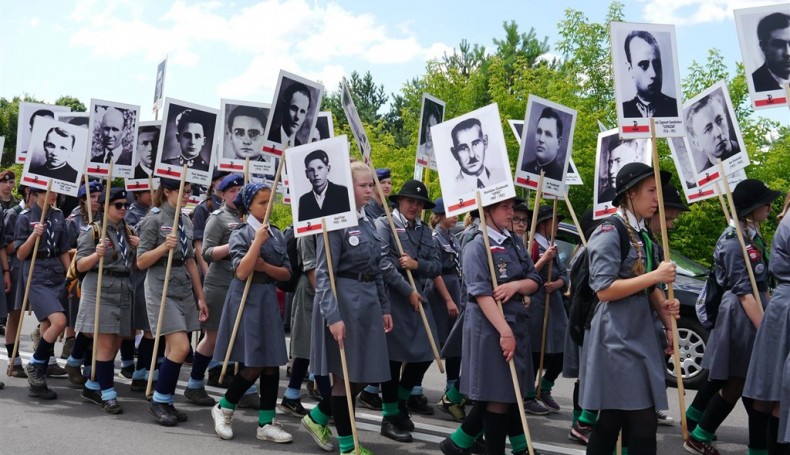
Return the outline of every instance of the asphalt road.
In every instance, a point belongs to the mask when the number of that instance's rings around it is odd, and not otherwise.
[[[50,385],[60,394],[57,400],[48,402],[27,398],[27,380],[5,377],[7,357],[4,353],[0,358],[5,389],[0,390],[0,454],[41,453],[57,453],[61,455],[110,454],[118,455],[145,454],[188,455],[216,453],[252,454],[323,453],[302,428],[298,420],[288,415],[277,415],[286,430],[294,434],[294,443],[282,445],[259,441],[255,438],[257,411],[237,410],[233,425],[235,436],[232,441],[222,441],[215,435],[209,409],[188,404],[182,396],[190,368],[186,364],[182,371],[175,404],[189,415],[189,421],[172,428],[157,426],[147,411],[147,404],[140,393],[131,393],[126,379],[116,378],[116,387],[125,413],[117,416],[106,415],[97,405],[84,401],[80,396],[80,389],[71,388],[66,379],[50,379]],[[400,444],[379,435],[380,414],[360,407],[356,413],[361,443],[377,454],[440,454],[438,443],[458,425],[438,410],[432,417],[414,416],[416,427],[413,444]],[[563,410],[545,417],[528,417],[530,431],[536,448],[547,454],[584,454],[584,446],[567,439],[571,416],[573,382],[559,378],[553,394]],[[719,429],[718,449],[723,454],[745,454],[748,436],[746,413],[739,405]],[[675,426],[660,426],[658,437],[659,455],[682,454],[680,426],[677,422]],[[432,403],[438,401],[444,386],[444,379],[434,364],[428,372],[424,385],[426,395]],[[21,349],[23,362],[29,357],[32,350],[29,334],[34,324],[26,317]],[[672,388],[667,391],[671,409],[667,412],[679,423],[680,417],[676,390]],[[223,389],[208,387],[209,394],[220,399]],[[284,367],[281,373],[281,394],[287,383]],[[307,397],[302,401],[306,407],[312,407],[316,402]],[[688,391],[686,401],[693,399],[694,391]],[[60,354],[61,346],[59,342],[55,351]]]

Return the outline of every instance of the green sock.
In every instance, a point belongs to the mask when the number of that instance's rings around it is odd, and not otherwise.
[[[326,426],[329,421],[329,417],[320,410],[318,406],[315,406],[309,413],[310,418],[317,424],[322,426]]]
[[[463,449],[469,449],[473,445],[477,438],[473,436],[466,434],[460,426],[450,435],[451,440],[459,447]]]
[[[572,426],[575,425],[582,413],[582,412],[583,411],[574,409],[572,415]]]
[[[527,442],[525,434],[521,434],[509,437],[511,448],[513,453],[517,453],[519,452],[526,451],[527,447]]]
[[[397,416],[400,412],[398,407],[398,403],[388,403],[384,402],[382,405],[382,413],[384,417]]]
[[[398,399],[401,401],[406,401],[410,398],[411,394],[411,389],[407,389],[403,387],[399,386],[398,389]]]
[[[528,391],[525,398],[527,400],[535,399],[537,395],[536,396],[536,391],[532,390],[534,391]]]
[[[578,421],[587,426],[593,426],[597,421],[598,416],[597,412],[585,410],[582,410],[582,412],[578,420]]]
[[[621,455],[628,455],[628,447],[621,447]]]
[[[355,448],[353,437],[352,435],[343,436],[339,435],[337,436],[340,453],[347,453],[352,452]]]
[[[697,409],[690,405],[686,411],[686,417],[688,420],[692,420],[696,422],[700,422],[704,414],[704,412]]]
[[[690,435],[699,441],[709,443],[713,440],[713,434],[705,430],[699,425],[697,426]]]
[[[267,425],[272,423],[276,414],[276,410],[265,410],[261,409],[263,410],[259,410],[259,426]]]
[[[231,403],[223,396],[220,400],[219,404],[220,408],[227,409],[235,410],[237,406],[236,404]]]
[[[769,453],[767,449],[756,449],[748,448],[747,451],[747,455],[768,455]]]
[[[455,387],[451,387],[447,392],[447,396],[451,403],[458,405],[462,403],[464,398],[465,398],[463,394],[456,388]]]
[[[551,392],[552,389],[554,385],[554,382],[548,381],[544,376],[541,380],[540,389],[541,391],[546,392]]]

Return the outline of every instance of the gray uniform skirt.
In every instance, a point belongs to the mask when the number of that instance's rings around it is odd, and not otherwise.
[[[388,347],[389,360],[399,362],[432,362],[434,358],[430,343],[420,315],[408,302],[407,298],[400,295],[396,289],[388,285],[387,286],[391,302],[391,313],[393,320],[393,329],[390,333],[386,334]],[[437,331],[430,302],[422,293],[423,299],[423,308],[433,335],[434,341],[438,347],[438,341],[436,337]],[[418,290],[421,284],[417,284]]]
[[[425,287],[425,293],[430,301],[430,306],[436,326],[437,331],[436,335],[441,345],[444,345],[446,341],[455,319],[449,317],[446,302],[436,289],[431,279]],[[454,302],[460,311],[462,309],[461,300],[461,280],[459,274],[443,274],[442,276],[448,291]]]
[[[759,400],[777,402],[781,400],[783,367],[790,351],[790,284],[780,284],[776,289],[771,298],[771,303],[767,307],[760,327],[757,331],[744,389],[743,396]]]
[[[383,316],[375,283],[357,281],[349,278],[337,277],[337,299],[341,315],[346,328],[346,335],[344,346],[348,367],[348,380],[353,383],[378,383],[390,381],[389,360],[387,356],[387,341],[383,326]],[[312,352],[310,358],[311,368],[315,375],[325,375],[332,373],[342,376],[342,371],[339,347],[326,324],[318,305],[313,305],[312,326],[315,334],[312,338]]]
[[[230,358],[231,362],[240,362],[249,367],[278,367],[289,363],[285,343],[285,336],[274,284],[252,283],[248,294],[239,328]],[[223,361],[227,351],[246,282],[233,278],[223,308],[214,354],[214,360]]]
[[[441,353],[443,357],[461,357],[462,352],[463,329],[466,310],[462,309],[460,312],[453,325],[442,348]]]
[[[147,306],[145,294],[145,285],[146,271],[133,270],[131,274],[131,280],[133,288],[133,300],[132,323],[133,330],[151,331],[150,325],[148,319]]]
[[[461,380],[461,391],[472,400],[505,403],[514,403],[534,389],[534,372],[532,367],[530,339],[526,321],[527,315],[521,299],[510,301],[504,304],[504,317],[513,332],[516,343],[515,354],[513,358],[520,386],[520,396],[517,397],[513,388],[509,364],[505,360],[499,343],[500,334],[488,320],[476,302],[470,302],[466,305],[464,325]],[[496,387],[491,384],[501,385]]]
[[[35,269],[31,281],[28,302],[28,308],[32,309],[38,321],[43,321],[51,314],[58,312],[65,312],[60,300],[65,291],[65,270],[59,259],[55,257],[36,259]],[[20,295],[20,303],[24,296],[24,291],[31,261],[25,261],[23,266]]]
[[[566,378],[578,378],[579,376],[581,350],[583,349],[573,341],[570,336],[570,326],[567,326],[565,331],[563,363],[562,375]],[[589,334],[590,333],[585,333],[585,340]]]
[[[196,331],[200,328],[197,309],[192,290],[192,283],[184,266],[177,267],[173,266],[171,272],[161,329],[158,331],[159,335],[166,335],[171,333]],[[146,302],[146,309],[152,333],[157,334],[157,324],[164,285],[165,266],[155,265],[148,269],[145,282]]]
[[[113,334],[123,336],[132,336],[132,285],[130,279],[104,275],[102,279],[102,288],[98,332],[104,334]],[[94,329],[94,324],[96,293],[98,276],[98,272],[89,272],[82,281],[82,290],[75,328],[77,332],[93,333]]]
[[[315,292],[306,273],[299,278],[294,294],[290,331],[291,339],[291,356],[295,358],[310,359],[312,334],[311,329],[311,323],[313,316],[313,301],[315,296]],[[375,294],[375,283],[373,289]]]
[[[718,314],[714,328],[710,333],[701,367],[709,370],[709,379],[720,380],[725,380],[733,377],[746,378],[757,331],[741,305],[739,297],[727,290],[722,298]],[[764,306],[768,306],[769,299],[766,293],[761,293],[761,299]]]
[[[207,275],[204,280],[204,284],[203,288],[209,312],[208,319],[200,324],[202,328],[215,330],[219,328],[223,308],[230,284],[233,279],[234,275],[232,264],[229,260],[211,262],[209,266]]]
[[[545,353],[560,353],[564,352],[565,341],[568,323],[568,317],[564,307],[562,291],[558,289],[553,292],[550,297],[546,336]],[[531,303],[528,308],[528,316],[529,334],[533,352],[540,352],[542,343],[543,325],[546,294],[545,289],[542,285],[537,292],[531,296]]]

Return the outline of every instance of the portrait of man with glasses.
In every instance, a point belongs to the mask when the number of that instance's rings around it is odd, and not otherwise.
[[[223,151],[223,158],[241,160],[248,158],[252,160],[262,160],[263,139],[263,135],[267,119],[268,109],[245,105],[234,105],[226,104],[226,127]]]

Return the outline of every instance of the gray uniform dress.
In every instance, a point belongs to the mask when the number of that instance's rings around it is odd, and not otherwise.
[[[9,255],[9,261],[11,281],[11,286],[9,291],[6,296],[9,313],[12,309],[20,309],[24,290],[21,285],[22,284],[21,271],[22,265],[15,253]],[[21,206],[17,205],[4,212],[4,226],[3,234],[5,243],[8,244],[15,242],[15,229],[16,223],[19,213],[23,210]]]
[[[459,242],[447,231],[438,226],[433,230],[433,240],[441,262],[441,275],[449,294],[460,311],[465,305],[465,299],[461,299],[460,253]],[[441,345],[444,345],[454,322],[456,318],[450,318],[445,300],[435,287],[433,280],[426,283],[425,293],[429,301],[437,329],[437,337]]]
[[[174,247],[174,252],[168,289],[160,335],[178,332],[191,332],[199,329],[198,312],[194,298],[191,281],[184,263],[185,259],[195,258],[192,242],[192,224],[188,217],[181,216],[183,231],[186,235],[186,254],[183,253],[181,241]],[[174,207],[165,202],[161,207],[152,207],[140,225],[140,243],[137,253],[138,257],[165,242],[167,236],[173,231]],[[169,253],[166,253],[154,264],[147,269],[145,282],[146,308],[151,332],[157,333],[157,324],[163,292],[166,268]],[[181,236],[181,230],[179,230],[179,240]]]
[[[578,378],[579,376],[581,346],[577,345],[572,339],[570,335],[570,325],[567,323],[564,337],[563,362],[562,376],[566,378]],[[579,258],[584,250],[585,246],[580,246],[571,260],[570,265],[571,271],[573,268],[575,263]],[[569,276],[569,280],[573,277]],[[585,340],[587,335],[585,333]]]
[[[310,359],[311,349],[313,306],[315,291],[309,280],[307,272],[316,268],[316,236],[305,236],[297,239],[297,249],[299,256],[299,264],[294,266],[300,267],[304,273],[300,276],[294,293],[292,315],[290,328],[291,332],[291,356],[295,358]]]
[[[106,232],[112,246],[105,252],[98,333],[132,336],[132,321],[133,289],[130,272],[135,256],[135,250],[131,245],[123,221],[118,225],[109,223]],[[96,295],[98,279],[98,262],[95,268],[87,272],[82,281],[80,305],[76,320],[75,331],[89,333],[94,332]],[[96,244],[92,230],[90,229],[79,236],[77,246],[77,260],[89,256],[95,252]],[[122,236],[126,249],[126,255],[120,250],[118,240]],[[97,223],[100,230],[101,223]]]
[[[230,358],[231,362],[240,362],[249,367],[277,367],[288,363],[283,326],[276,294],[276,286],[271,277],[261,272],[254,272],[244,311]],[[233,278],[224,305],[216,343],[214,360],[223,361],[227,350],[246,282]],[[291,270],[282,233],[274,226],[270,225],[270,238],[261,246],[260,256],[265,262]],[[231,233],[229,243],[234,271],[248,251],[255,235],[255,230],[247,223],[241,225]]]
[[[553,259],[551,280],[548,276],[549,264],[545,264],[539,273],[544,283],[560,279],[564,282],[563,287],[551,293],[546,338],[545,353],[563,353],[568,323],[568,318],[563,301],[563,294],[569,283],[568,271],[557,254]],[[538,353],[541,349],[546,293],[545,287],[541,286],[537,292],[531,296],[531,303],[528,308],[528,320],[532,351]],[[536,239],[534,243],[537,247],[539,255],[543,255],[547,251],[548,241],[541,235],[536,233]]]
[[[364,208],[365,214],[366,212],[367,217],[374,221],[380,217],[385,215],[385,211],[383,205],[379,204],[375,199],[371,199],[368,203]]]
[[[238,210],[224,204],[221,208],[213,212],[206,223],[203,235],[202,255],[204,260],[209,264],[208,271],[205,277],[203,285],[204,292],[209,311],[209,318],[200,325],[204,328],[216,330],[219,326],[222,313],[222,309],[231,282],[234,276],[234,270],[230,255],[218,260],[212,260],[214,248],[220,246],[228,244],[231,233],[241,222],[241,217]]]
[[[659,342],[653,324],[653,310],[647,296],[647,289],[622,299],[601,302],[597,305],[590,329],[585,335],[580,366],[580,404],[583,409],[596,410],[606,409],[629,410],[638,410],[650,408],[667,409],[667,403],[664,374],[664,359],[660,352]],[[618,230],[613,224],[604,223],[596,229],[588,242],[589,253],[590,287],[595,292],[608,289],[615,280],[635,277],[631,267],[638,258],[636,249],[631,245],[625,260],[621,262],[620,240]],[[643,261],[647,258],[644,244],[640,241]],[[611,222],[623,222],[618,219]]]
[[[470,240],[463,252],[463,272],[468,294],[463,330],[462,350],[461,391],[473,400],[506,403],[514,403],[535,388],[533,380],[520,381],[520,396],[516,396],[512,384],[510,369],[502,354],[500,335],[485,315],[477,302],[476,297],[492,296],[493,290],[483,236],[479,235]],[[521,241],[513,238],[509,233],[500,234],[489,228],[490,245],[498,284],[525,279],[530,279],[540,284],[541,280]],[[516,344],[514,360],[518,378],[532,378],[534,374],[532,366],[530,341],[527,322],[527,311],[521,294],[516,294],[508,301],[503,303],[504,318],[512,330]]]
[[[380,263],[392,307],[393,329],[387,336],[389,360],[399,362],[431,362],[434,357],[420,314],[409,304],[408,297],[413,290],[404,271],[399,264],[399,253],[386,218],[379,218],[376,222],[377,231],[386,249],[386,254]],[[406,227],[403,218],[396,209],[392,217],[396,230],[405,253],[418,261],[418,269],[411,272],[418,290],[423,289],[425,280],[432,279],[440,273],[441,267],[430,229],[417,218],[415,225]],[[437,346],[436,327],[429,301],[423,296],[423,308]]]
[[[69,242],[70,249],[76,249],[79,236],[84,232],[88,231],[90,228],[83,216],[79,206],[74,208],[66,219],[66,230]],[[62,304],[65,310],[67,318],[67,327],[75,327],[76,322],[79,309],[79,304],[81,299],[76,296],[76,291],[72,292],[66,291],[62,296]]]
[[[31,261],[33,254],[37,255],[34,272],[31,282],[28,303],[34,312],[38,321],[43,321],[52,313],[64,311],[60,298],[65,291],[65,278],[66,270],[58,257],[69,250],[69,240],[66,234],[65,220],[61,211],[55,208],[49,208],[45,219],[46,229],[40,240],[38,250],[30,253],[23,263],[22,267],[20,300],[22,299]],[[17,250],[31,236],[34,226],[39,223],[41,215],[41,208],[35,203],[32,208],[23,210],[17,218],[15,232],[15,243]]]
[[[150,331],[150,327],[146,308],[145,291],[145,282],[146,272],[133,267],[131,271],[131,280],[133,288],[133,302],[132,325],[134,330]],[[140,223],[148,212],[151,207],[142,205],[135,201],[130,206],[126,213],[125,222],[134,228],[135,232],[139,232]]]
[[[327,326],[340,321],[345,322],[346,334],[344,345],[348,366],[349,381],[355,383],[379,383],[391,380],[387,352],[387,341],[383,326],[383,314],[390,314],[390,305],[380,268],[385,247],[368,217],[362,217],[358,226],[329,233],[329,243],[336,280],[337,299],[332,295],[325,247],[322,241],[317,241],[316,292],[313,314],[313,347],[310,360],[315,375],[326,375],[330,372],[343,377],[338,345]]]
[[[746,397],[769,402],[780,402],[782,393],[783,371],[790,349],[790,217],[785,217],[779,224],[772,241],[769,271],[777,279],[778,283],[756,335],[743,394]],[[780,406],[781,413],[787,418],[788,411],[786,406]]]
[[[755,338],[757,331],[744,310],[738,296],[753,294],[747,270],[744,265],[743,253],[734,228],[729,226],[720,237],[714,250],[713,258],[717,282],[726,289],[723,295],[714,327],[710,334],[701,366],[709,371],[709,378],[723,380],[733,377],[746,378]],[[767,267],[761,252],[750,244],[746,245],[763,305],[767,306],[769,299],[767,293],[769,276]]]

